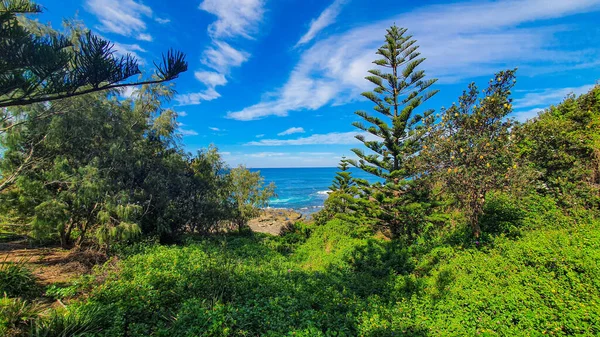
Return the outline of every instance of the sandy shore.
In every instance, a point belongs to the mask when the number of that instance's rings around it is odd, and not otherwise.
[[[249,227],[255,232],[267,233],[274,235],[279,235],[282,228],[304,218],[302,214],[293,210],[283,209],[266,209],[261,216],[251,220],[248,223]]]

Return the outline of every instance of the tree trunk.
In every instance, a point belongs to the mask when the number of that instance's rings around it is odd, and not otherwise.
[[[60,242],[61,248],[69,248],[70,244],[71,244],[70,239],[71,234],[73,226],[72,222],[69,222],[66,226],[64,230],[60,233]]]

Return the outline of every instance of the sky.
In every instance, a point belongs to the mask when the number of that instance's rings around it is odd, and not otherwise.
[[[558,103],[570,93],[580,94],[589,90],[600,78],[600,0],[411,1],[405,0],[332,0],[37,0],[45,9],[38,19],[59,28],[63,18],[78,18],[95,33],[113,42],[117,53],[135,55],[149,72],[154,61],[160,60],[160,54],[172,48],[185,52],[190,68],[175,81],[176,96],[165,105],[179,112],[179,133],[185,149],[193,153],[212,144],[218,147],[226,161],[232,166],[243,164],[249,167],[335,167],[342,156],[353,157],[350,149],[362,146],[354,137],[358,132],[351,124],[359,118],[353,113],[358,110],[372,111],[373,104],[359,95],[373,88],[364,78],[376,59],[375,50],[384,43],[385,29],[394,24],[405,28],[417,40],[421,54],[426,59],[421,66],[429,78],[438,78],[435,88],[441,91],[423,107],[438,109],[452,104],[471,81],[483,88],[496,71],[518,67],[518,80],[514,92],[513,117],[522,121],[535,117],[542,108]]]

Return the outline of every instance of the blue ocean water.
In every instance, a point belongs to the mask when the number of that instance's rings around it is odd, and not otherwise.
[[[260,171],[261,175],[265,178],[266,183],[275,182],[277,197],[271,199],[269,203],[269,207],[276,208],[294,209],[304,213],[311,213],[317,211],[322,208],[335,175],[340,170],[332,166],[332,168],[272,168],[252,169],[252,171]],[[370,180],[373,181],[373,176],[355,168],[350,168],[353,177]]]

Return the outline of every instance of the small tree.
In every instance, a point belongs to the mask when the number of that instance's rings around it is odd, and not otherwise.
[[[338,167],[339,171],[335,175],[328,197],[325,201],[323,210],[314,215],[316,222],[322,224],[330,220],[337,215],[345,214],[350,211],[355,200],[355,196],[358,194],[357,185],[349,170],[350,165],[349,160],[343,157]]]
[[[356,184],[353,179],[349,170],[350,162],[343,156],[338,167],[339,170],[334,178],[332,185],[330,188],[331,192],[351,193],[353,188]]]
[[[275,186],[273,182],[265,186],[264,179],[259,172],[252,172],[244,166],[240,166],[230,171],[231,183],[231,197],[236,206],[234,219],[239,229],[243,228],[249,220],[259,215],[262,208],[267,207],[269,199],[275,195]]]
[[[64,36],[47,27],[39,29],[29,29],[26,19],[17,17],[22,14],[34,14],[42,12],[40,6],[28,0],[0,0],[0,108],[49,101],[76,96],[98,91],[128,86],[163,82],[175,79],[181,73],[187,70],[185,55],[179,52],[169,51],[157,67],[154,78],[139,82],[123,82],[129,78],[140,73],[137,60],[130,55],[116,58],[113,44],[89,33],[76,31],[70,36]],[[0,122],[9,117],[0,114]]]
[[[414,172],[410,168],[409,161],[419,149],[419,124],[422,118],[431,115],[432,110],[426,110],[421,114],[416,113],[416,109],[436,94],[438,90],[428,90],[436,81],[435,79],[425,80],[425,71],[416,69],[425,59],[419,57],[418,46],[412,36],[406,34],[407,30],[393,26],[387,30],[385,43],[377,52],[382,58],[372,62],[384,70],[370,70],[370,75],[365,78],[375,85],[375,90],[361,94],[375,104],[374,110],[379,115],[373,115],[363,111],[356,112],[369,126],[357,122],[352,125],[369,134],[369,138],[359,134],[357,138],[372,152],[368,154],[359,149],[352,150],[359,158],[358,162],[352,161],[353,165],[384,180],[383,184],[376,184],[369,187],[365,197],[373,204],[370,208],[377,212],[367,211],[373,216],[377,218],[380,225],[390,230],[392,235],[411,235],[415,231],[407,221],[413,222],[414,219],[403,218],[403,214],[414,208],[414,202],[407,199],[411,198],[409,191],[414,181]]]
[[[506,117],[512,110],[510,94],[515,82],[515,69],[498,73],[494,79],[490,81],[489,87],[483,91],[484,97],[478,98],[478,87],[473,82],[459,99],[458,104],[453,104],[450,108],[442,110],[440,123],[430,125],[426,144],[421,152],[421,160],[424,166],[424,171],[434,175],[443,182],[444,189],[456,199],[468,217],[474,236],[479,237],[481,230],[478,221],[483,212],[483,206],[488,192],[504,187],[511,172],[516,166],[513,162],[512,142],[510,132],[514,122]]]

